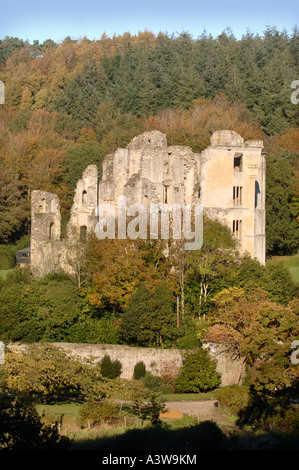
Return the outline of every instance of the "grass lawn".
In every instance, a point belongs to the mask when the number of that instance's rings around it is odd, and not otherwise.
[[[282,261],[289,269],[294,278],[298,283],[299,281],[299,253],[296,254],[291,256],[274,256],[270,259],[277,262]]]
[[[80,414],[80,410],[83,405],[82,403],[76,403],[65,402],[61,403],[57,403],[45,404],[40,403],[35,406],[40,416],[44,416],[44,419],[49,420],[49,422],[53,422],[57,421],[58,423],[63,424],[63,428],[69,428],[67,429],[77,428],[79,422]],[[214,398],[213,392],[206,392],[208,393],[178,394],[171,394],[163,395],[163,398],[167,406],[167,402],[188,401],[192,401],[209,400]],[[115,397],[121,405],[121,398],[122,397],[119,396]]]
[[[10,271],[13,271],[10,269],[6,270],[0,270],[0,276],[1,276],[5,279],[7,275]]]
[[[71,445],[70,450],[91,450],[111,448],[119,450],[119,440],[127,451],[130,445],[142,450],[144,445],[151,446],[154,450],[157,445],[167,448],[171,442],[176,450],[184,437],[189,442],[191,438],[197,440],[198,429],[206,425],[200,423],[200,419],[193,416],[186,415],[172,419],[166,418],[162,418],[162,426],[155,427],[151,423],[149,419],[142,420],[128,407],[124,404],[118,419],[110,423],[106,422],[95,425],[90,425],[89,421],[85,422],[83,428],[80,419],[80,410],[83,404],[71,403],[66,403],[40,404],[36,405],[37,411],[42,417],[45,424],[50,425],[56,422],[59,424],[59,432],[63,435],[67,436],[71,441]],[[216,423],[211,421],[208,431],[211,426],[212,430],[220,435],[221,432]],[[179,395],[169,395],[171,401],[176,400]],[[205,442],[207,438],[205,429],[204,428]],[[182,394],[181,399],[186,398]],[[213,439],[213,431],[210,438]]]
[[[64,414],[69,414],[73,415],[78,416],[79,414],[80,407],[82,407],[82,404],[78,403],[60,403],[58,404],[40,404],[36,405],[37,410],[40,415],[44,413],[44,412],[48,412],[56,416],[60,416]]]
[[[79,403],[73,403],[63,402],[65,403],[49,404],[40,404],[36,405],[37,410],[40,415],[46,412],[58,418],[63,415],[68,415],[78,417],[80,409],[83,405]],[[188,401],[192,401],[207,400],[215,398],[213,392],[206,392],[208,393],[171,394],[163,395],[163,399],[167,402]],[[115,397],[120,400],[120,397]]]

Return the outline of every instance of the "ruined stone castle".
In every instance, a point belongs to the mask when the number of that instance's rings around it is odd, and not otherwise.
[[[38,190],[32,191],[31,238],[31,267],[35,275],[43,276],[51,271],[76,269],[76,263],[79,257],[78,247],[88,234],[94,232],[98,222],[97,207],[105,203],[115,206],[120,195],[125,197],[128,205],[139,203],[147,208],[152,204],[192,204],[201,204],[205,213],[211,217],[216,218],[229,226],[234,236],[239,240],[241,252],[246,252],[258,259],[261,264],[265,264],[265,159],[262,151],[264,142],[255,140],[246,141],[234,131],[225,130],[215,132],[211,138],[211,145],[200,153],[194,153],[191,148],[180,146],[168,146],[165,134],[157,131],[147,132],[134,138],[126,147],[106,156],[103,162],[102,178],[99,179],[97,165],[88,165],[76,187],[70,217],[67,227],[66,235],[62,238],[60,203],[56,194]]]

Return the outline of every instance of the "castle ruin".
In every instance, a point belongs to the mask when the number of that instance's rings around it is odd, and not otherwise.
[[[32,191],[31,220],[31,269],[36,276],[43,276],[50,272],[61,270],[66,271],[74,270],[79,256],[79,247],[87,235],[94,232],[98,221],[97,208],[104,203],[116,206],[119,196],[125,196],[128,205],[141,204],[146,208],[153,204],[180,204],[201,204],[205,213],[212,218],[216,218],[229,226],[233,234],[240,241],[240,251],[258,259],[261,264],[265,264],[265,158],[263,154],[263,142],[256,140],[245,141],[236,131],[224,130],[214,132],[211,138],[211,145],[200,153],[194,153],[190,147],[178,146],[168,146],[166,136],[158,131],[146,132],[134,138],[126,147],[106,156],[103,162],[103,176],[99,181],[97,165],[89,165],[85,170],[75,189],[73,203],[65,237],[62,237],[60,203],[56,194],[38,190]]]

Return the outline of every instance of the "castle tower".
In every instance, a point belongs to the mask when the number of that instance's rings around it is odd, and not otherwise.
[[[234,131],[216,131],[211,138],[211,146],[201,153],[201,201],[206,213],[225,222],[230,227],[233,234],[239,241],[242,252],[247,252],[253,257],[257,258],[261,264],[265,264],[265,159],[262,151],[264,142],[252,140],[244,142],[243,138]]]
[[[33,273],[38,276],[42,276],[52,271],[56,271],[59,267],[59,258],[61,246],[61,224],[60,203],[57,195],[46,191],[34,190],[31,196],[31,268]]]

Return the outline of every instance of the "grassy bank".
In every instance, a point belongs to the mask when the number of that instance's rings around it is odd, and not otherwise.
[[[281,262],[283,262],[289,269],[292,275],[297,282],[299,282],[299,253],[296,254],[291,256],[273,256],[270,261]]]
[[[47,404],[38,404],[36,407],[40,415],[44,414],[44,413],[55,416],[58,420],[62,416],[66,417],[67,416],[79,417],[80,410],[82,407],[82,403],[73,403],[63,402],[65,403]],[[204,393],[176,394],[171,394],[163,395],[163,398],[167,404],[167,402],[190,401],[210,400],[214,398],[214,392],[208,392]],[[114,397],[120,401],[121,401],[121,396]]]
[[[12,271],[12,269],[7,269],[9,270],[0,270],[0,276],[4,278],[5,279],[8,273]]]

